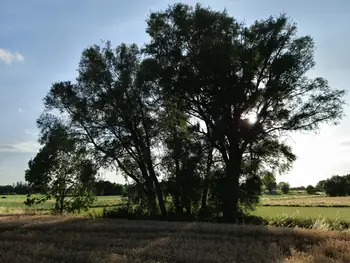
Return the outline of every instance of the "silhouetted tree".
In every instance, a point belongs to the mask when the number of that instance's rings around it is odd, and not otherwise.
[[[108,41],[103,47],[95,45],[84,50],[79,67],[79,74],[76,83],[66,82],[54,83],[45,99],[45,106],[47,110],[58,110],[65,115],[71,129],[80,142],[86,144],[99,160],[100,164],[108,167],[115,165],[121,170],[124,175],[134,180],[143,190],[147,198],[148,208],[151,214],[157,214],[157,200],[162,215],[167,214],[155,167],[158,128],[157,124],[158,108],[158,94],[154,92],[154,82],[148,80],[149,68],[146,61],[141,62],[141,54],[136,45],[129,46],[122,44],[114,50]]]
[[[225,164],[225,174],[223,179],[223,211],[226,218],[233,220],[239,212],[240,189],[240,181],[245,156],[249,155],[254,146],[268,143],[274,146],[274,153],[278,152],[279,159],[285,157],[289,161],[294,160],[290,149],[282,139],[288,132],[317,129],[321,123],[335,124],[341,118],[344,91],[331,89],[324,78],[309,79],[305,73],[315,65],[313,58],[314,44],[310,36],[298,37],[296,33],[298,28],[283,15],[258,21],[249,26],[239,23],[225,12],[216,12],[198,5],[194,8],[183,4],[176,4],[163,11],[152,13],[148,21],[147,31],[151,39],[145,50],[146,54],[155,60],[151,68],[163,92],[182,101],[181,106],[184,111],[204,126],[202,130],[207,139],[220,153]],[[255,120],[249,121],[253,116]]]
[[[45,201],[52,198],[56,199],[54,211],[62,214],[64,211],[73,212],[88,208],[94,202],[93,185],[97,172],[96,168],[92,162],[86,158],[86,153],[83,149],[79,149],[76,145],[74,138],[69,137],[66,128],[61,124],[57,122],[48,127],[45,127],[45,133],[42,134],[41,141],[43,146],[36,155],[28,164],[29,168],[25,171],[25,178],[32,189],[36,190],[45,195],[44,197],[39,199],[36,198],[32,201]],[[27,204],[33,204],[28,195]],[[67,199],[68,195],[72,198]]]

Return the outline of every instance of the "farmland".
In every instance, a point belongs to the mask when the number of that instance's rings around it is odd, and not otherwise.
[[[278,206],[260,206],[252,213],[255,215],[260,216],[264,218],[268,218],[282,215],[286,215],[295,217],[312,218],[317,218],[322,217],[320,218],[335,219],[350,220],[350,207],[316,207],[318,206],[312,207],[300,207]]]
[[[350,235],[331,231],[299,230],[266,227],[207,224],[201,223],[177,223],[150,221],[131,221],[100,219],[89,219],[66,217],[40,216],[10,216],[0,218],[0,262],[29,262],[85,262],[89,263],[108,262],[253,262],[350,262]]]
[[[295,216],[309,218],[320,218],[350,220],[350,197],[329,197],[317,195],[308,195],[304,193],[292,193],[294,194],[282,195],[263,195],[261,199],[261,204],[252,214],[265,218],[269,218],[281,215]],[[24,213],[28,211],[23,203],[25,200],[26,196],[22,195],[7,195],[6,198],[0,199],[0,214]],[[110,208],[122,203],[122,198],[119,196],[99,196],[91,209],[93,211],[100,213],[105,208]],[[54,200],[51,200],[46,203],[37,206],[34,210],[47,211],[54,205]]]
[[[15,195],[0,199],[0,248],[0,262],[53,262],[86,262],[90,263],[103,262],[237,262],[350,262],[350,239],[349,230],[341,231],[330,231],[325,229],[336,229],[318,224],[301,222],[311,229],[300,229],[268,226],[238,225],[206,223],[196,223],[153,221],[135,221],[97,218],[93,219],[87,218],[84,214],[73,216],[53,216],[45,214],[53,204],[53,199],[37,208],[41,213],[34,215],[24,215],[32,210],[26,209],[23,203],[25,196]],[[322,196],[308,196],[301,194],[295,195],[262,196],[262,204],[252,213],[267,219],[283,215],[292,218],[326,218],[330,220],[350,220],[350,207],[331,207],[331,204],[348,204],[350,198],[334,198]],[[121,196],[100,196],[89,211],[99,213],[105,207],[111,207],[122,203]],[[317,201],[315,207],[302,207],[306,203],[312,203],[311,199]],[[291,225],[274,221],[272,225],[285,226]],[[321,202],[329,204],[329,207],[316,207]],[[293,199],[293,206],[288,205]]]
[[[0,214],[11,214],[18,213],[37,212],[39,211],[44,213],[49,211],[53,207],[55,200],[50,200],[42,204],[38,205],[33,208],[28,208],[23,204],[26,199],[26,195],[6,195],[0,197],[7,197],[0,199]],[[91,210],[98,211],[102,211],[104,207],[112,207],[121,203],[122,201],[121,196],[99,196],[93,205]]]
[[[315,196],[308,196],[292,197],[286,196],[288,197],[278,198],[263,198],[262,200],[262,204],[264,205],[275,206],[290,206],[321,207],[350,207],[350,197],[337,197]]]

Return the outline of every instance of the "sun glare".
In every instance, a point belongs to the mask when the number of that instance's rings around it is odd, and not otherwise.
[[[257,114],[253,112],[251,112],[247,113],[244,117],[244,119],[248,119],[249,123],[253,124],[254,123],[257,121]]]

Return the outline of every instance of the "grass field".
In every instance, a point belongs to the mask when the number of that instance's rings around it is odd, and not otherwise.
[[[4,196],[0,196],[0,202],[0,207],[17,208],[25,208],[24,201],[26,200],[26,196],[24,195],[6,195],[5,198],[1,198]],[[108,206],[112,206],[117,205],[121,203],[121,196],[99,196],[93,206],[95,207]],[[45,209],[49,209],[53,206],[55,201],[53,200],[49,200],[48,202],[38,205],[37,208]]]
[[[330,219],[337,219],[350,220],[350,207],[342,207],[338,208],[334,207],[299,207],[277,206],[260,206],[252,213],[255,215],[260,216],[264,218],[279,216],[284,214],[289,216],[293,216],[309,218],[318,218],[320,217]]]
[[[223,225],[198,223],[177,223],[150,221],[132,221],[97,219],[87,219],[67,217],[37,216],[2,216],[0,220],[0,263],[16,263],[20,262],[33,263],[43,262],[48,263],[62,262],[111,263],[142,262],[156,263],[197,262],[205,263],[224,262],[260,263],[285,262],[293,263],[298,262],[350,262],[350,234],[329,231],[303,230],[249,226]]]
[[[252,214],[268,218],[278,216],[283,214],[291,216],[296,216],[310,218],[317,218],[321,217],[329,219],[337,219],[350,220],[350,197],[329,197],[317,195],[313,196],[309,196],[300,192],[299,194],[277,195],[262,195],[262,205],[270,205],[268,206],[259,206]],[[0,198],[0,214],[22,213],[28,211],[23,203],[27,197],[23,195],[9,195],[4,199]],[[122,201],[120,196],[99,196],[90,211],[83,215],[101,214],[104,207],[109,207],[121,204]],[[35,209],[43,210],[47,210],[53,206],[54,201],[52,200],[44,204],[40,205]],[[347,207],[331,207],[333,206],[349,206]],[[302,207],[304,206],[311,206],[309,207]]]
[[[350,196],[344,197],[338,197],[316,196],[305,196],[293,197],[287,196],[279,198],[274,198],[266,197],[267,196],[263,197],[261,201],[262,205],[279,206],[297,206],[332,207],[350,207]]]

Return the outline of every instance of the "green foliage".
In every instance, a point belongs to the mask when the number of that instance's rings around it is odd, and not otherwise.
[[[324,191],[324,188],[326,180],[322,180],[318,182],[315,187],[316,189],[316,190],[320,191]]]
[[[109,196],[124,195],[125,192],[127,187],[124,185],[113,183],[112,182],[103,180],[100,180],[94,183],[94,188],[97,196]]]
[[[290,184],[285,182],[280,182],[277,187],[279,189],[283,192],[281,193],[288,194],[290,189]]]
[[[84,189],[90,189],[89,181],[79,177],[81,151],[87,153],[97,168],[111,168],[116,165],[123,175],[133,181],[134,186],[128,189],[127,197],[129,205],[154,216],[167,214],[165,199],[169,197],[176,213],[191,216],[199,211],[211,211],[218,214],[223,213],[227,220],[234,221],[246,209],[252,209],[259,199],[262,183],[270,192],[277,187],[273,173],[287,171],[296,158],[290,146],[285,143],[284,136],[291,132],[303,130],[311,131],[319,128],[322,123],[337,124],[343,114],[343,90],[332,89],[326,80],[320,77],[312,79],[307,76],[308,71],[314,67],[314,42],[310,36],[297,36],[297,27],[283,15],[260,20],[248,25],[238,22],[225,11],[219,12],[197,5],[193,7],[182,4],[176,4],[163,11],[150,13],[146,30],[151,39],[141,51],[135,44],[129,45],[122,44],[113,49],[109,41],[101,46],[95,45],[84,50],[80,60],[76,82],[55,82],[44,100],[45,111],[38,121],[41,132],[41,142],[45,145],[34,159],[30,161],[26,178],[35,189],[55,195],[58,204],[65,204],[62,195],[81,193],[76,201],[79,207],[83,202],[91,200]],[[159,182],[160,174],[164,175],[164,182]],[[85,167],[86,175],[93,171]],[[84,185],[77,189],[71,185]],[[256,120],[250,121],[251,115]]]
[[[64,211],[71,212],[80,212],[81,209],[86,209],[94,203],[93,186],[97,172],[95,165],[88,159],[85,150],[77,147],[75,140],[68,135],[67,128],[60,123],[55,122],[50,125],[42,128],[46,131],[42,134],[41,141],[44,145],[33,159],[29,161],[28,168],[25,173],[25,178],[31,188],[40,191],[45,196],[41,198],[36,197],[32,198],[29,194],[25,203],[28,206],[39,204],[53,198],[55,199],[54,213],[63,213]],[[71,198],[67,199],[68,195]]]
[[[323,188],[326,194],[330,196],[345,196],[350,195],[350,175],[339,176],[335,175],[328,179],[323,183]]]
[[[74,136],[80,144],[84,145],[89,149],[100,166],[110,168],[116,165],[123,175],[130,178],[140,186],[145,195],[148,208],[151,213],[157,213],[157,200],[161,214],[166,215],[164,202],[154,163],[156,157],[154,151],[157,146],[157,137],[159,132],[158,125],[159,94],[155,92],[154,83],[149,80],[149,69],[147,60],[142,61],[142,55],[135,43],[129,46],[122,44],[113,50],[108,41],[104,46],[93,45],[83,51],[78,70],[79,74],[76,83],[66,82],[60,82],[53,84],[50,91],[44,100],[46,111],[58,110],[63,114]]]
[[[306,192],[309,194],[315,194],[316,192],[316,190],[314,186],[310,185],[309,184],[306,188]]]
[[[276,190],[277,186],[277,184],[275,176],[272,172],[266,171],[262,176],[262,181],[264,185],[265,189],[266,189],[270,192],[268,193],[272,193],[273,190]]]
[[[342,117],[343,91],[331,89],[323,78],[310,79],[306,77],[306,72],[314,66],[313,54],[314,48],[313,40],[308,36],[300,37],[296,36],[297,28],[283,15],[258,21],[250,26],[239,23],[225,12],[216,12],[198,5],[193,8],[183,4],[175,4],[164,11],[152,13],[148,21],[147,33],[152,37],[145,49],[147,55],[154,58],[156,77],[163,92],[182,102],[178,107],[193,118],[201,121],[206,126],[203,131],[208,141],[220,152],[226,171],[223,195],[225,195],[223,209],[224,214],[229,218],[234,218],[238,211],[240,180],[243,175],[242,171],[243,163],[249,158],[253,167],[269,167],[283,170],[288,169],[295,158],[289,146],[282,142],[280,135],[290,131],[317,129],[322,122],[335,123]],[[254,123],[249,123],[248,118],[252,113],[257,117]]]

